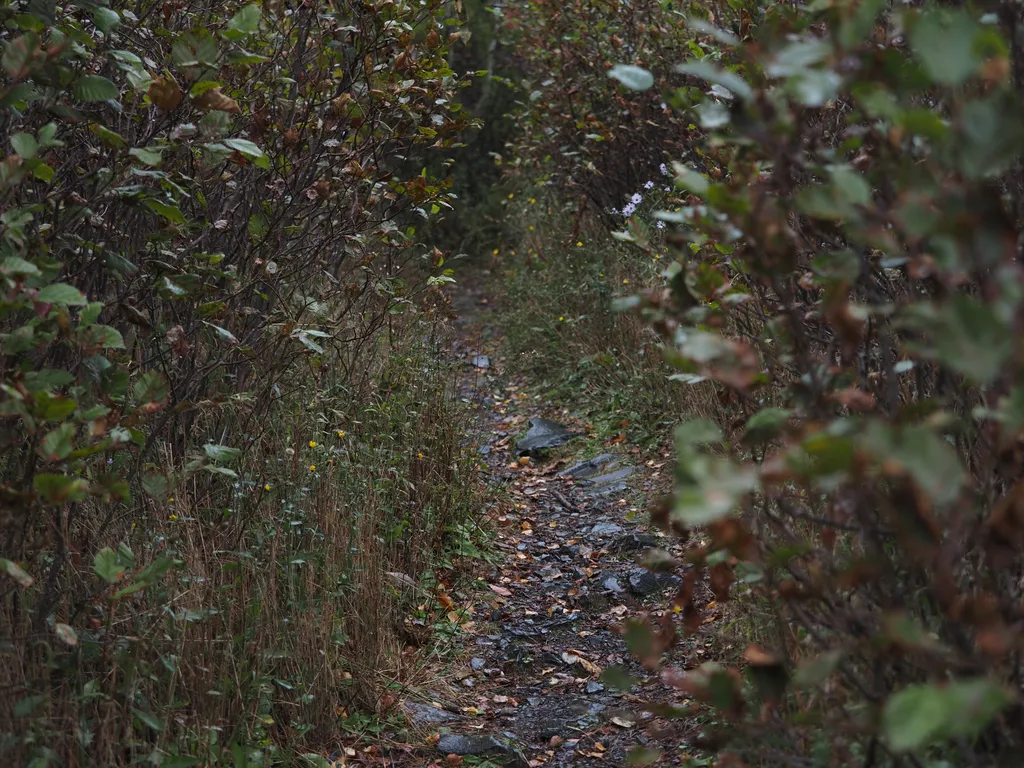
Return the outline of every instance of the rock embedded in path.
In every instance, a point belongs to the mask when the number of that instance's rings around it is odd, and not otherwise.
[[[621,554],[641,550],[645,550],[658,545],[658,539],[653,535],[641,533],[629,533],[622,536],[612,543],[607,549],[611,552]]]
[[[488,369],[490,366],[490,360],[488,356],[480,354],[482,355],[476,355],[472,357],[470,362],[475,368],[482,369]]]
[[[601,586],[604,590],[616,593],[621,593],[625,591],[615,576],[608,576],[601,581]]]
[[[628,490],[627,478],[633,474],[633,467],[624,467],[612,472],[594,476],[580,484],[589,496],[603,496]]]
[[[446,755],[453,754],[463,756],[471,755],[475,756],[490,755],[501,756],[508,760],[510,764],[518,766],[528,766],[529,764],[519,749],[508,739],[491,735],[473,734],[475,735],[443,734],[437,743],[438,751]]]
[[[681,581],[680,577],[667,573],[655,573],[643,568],[636,568],[629,573],[627,579],[630,590],[635,594],[642,597],[659,593],[678,585]]]
[[[590,527],[588,534],[592,536],[609,536],[623,533],[623,528],[618,524],[606,522],[601,523],[598,523]]]
[[[529,428],[525,436],[517,442],[517,452],[520,456],[529,454],[546,449],[560,446],[579,435],[568,431],[564,426],[552,421],[541,418],[530,418]]]
[[[606,453],[587,460],[582,461],[571,467],[561,470],[556,476],[562,478],[570,478],[576,480],[585,479],[597,475],[606,469],[615,462],[615,455]]]
[[[414,702],[404,702],[403,707],[411,724],[416,725],[428,725],[455,722],[463,719],[461,716],[433,706]]]

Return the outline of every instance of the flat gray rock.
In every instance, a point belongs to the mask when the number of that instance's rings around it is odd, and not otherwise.
[[[578,463],[571,467],[562,470],[555,476],[579,480],[589,478],[607,470],[615,463],[616,457],[612,454],[606,453]]]
[[[458,721],[462,719],[459,715],[452,713],[440,708],[424,704],[412,702],[404,702],[403,707],[410,721],[414,725],[422,725],[446,723]]]
[[[601,586],[604,590],[616,593],[621,593],[625,591],[615,576],[608,576],[601,581]]]
[[[644,550],[657,546],[659,540],[654,536],[649,534],[639,533],[630,533],[622,536],[612,543],[608,548],[610,552],[622,554],[635,551]]]
[[[594,476],[580,483],[589,495],[596,496],[601,496],[626,490],[627,486],[626,479],[632,475],[633,467],[624,467],[615,471]]]
[[[642,597],[659,593],[676,586],[682,581],[679,577],[668,573],[656,573],[643,568],[636,568],[629,573],[627,579],[630,590],[635,594]]]
[[[560,446],[579,435],[571,432],[563,426],[550,420],[541,418],[530,418],[529,428],[525,436],[517,442],[517,451],[521,456],[541,450]]]
[[[491,735],[475,734],[471,735],[451,734],[443,734],[436,745],[439,752],[446,755],[450,754],[463,755],[500,755],[506,758],[510,758],[515,765],[528,766],[528,763],[522,753],[510,740]]]
[[[490,361],[488,355],[476,355],[471,358],[471,364],[478,369],[488,369],[490,366]]]
[[[605,522],[595,524],[589,529],[588,533],[593,536],[607,536],[619,534],[623,533],[623,528],[619,525],[614,523]]]

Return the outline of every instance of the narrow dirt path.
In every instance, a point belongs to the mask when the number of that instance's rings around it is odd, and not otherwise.
[[[665,720],[644,710],[643,702],[681,703],[667,686],[631,658],[621,631],[624,620],[645,613],[655,626],[674,623],[668,599],[681,580],[678,573],[653,573],[638,564],[652,547],[673,551],[674,541],[648,529],[645,503],[668,484],[670,468],[667,458],[645,456],[642,463],[628,449],[584,457],[592,442],[581,436],[541,458],[517,459],[516,440],[533,417],[544,417],[562,422],[570,431],[586,432],[585,426],[534,398],[527,381],[514,378],[502,361],[494,303],[478,283],[470,283],[455,298],[458,333],[454,353],[465,361],[460,394],[476,410],[475,427],[468,439],[485,458],[489,485],[506,489],[508,501],[497,521],[497,549],[502,560],[483,574],[489,590],[474,605],[477,634],[466,637],[465,664],[455,675],[448,700],[406,704],[407,716],[435,747],[422,764],[551,766],[626,765],[628,752],[639,747],[662,753],[649,764],[679,765],[686,755],[680,748],[697,727],[693,719]],[[639,682],[628,692],[619,692],[601,680],[603,669],[620,666]],[[693,646],[677,648],[676,653],[701,655]]]

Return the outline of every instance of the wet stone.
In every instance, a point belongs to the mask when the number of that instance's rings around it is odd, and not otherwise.
[[[462,719],[460,716],[434,706],[412,702],[407,702],[403,705],[410,722],[414,725],[423,725],[447,723],[458,721]]]
[[[537,451],[560,446],[578,435],[570,432],[563,426],[550,420],[539,418],[530,418],[529,428],[525,436],[517,442],[517,451],[519,455],[526,455]]]
[[[605,690],[605,686],[599,682],[593,681],[589,681],[586,685],[585,690],[587,694],[594,694],[602,692]]]
[[[658,545],[658,540],[654,535],[639,533],[630,533],[619,538],[608,547],[609,551],[616,553],[625,553],[648,549]]]
[[[446,755],[450,754],[463,755],[500,755],[511,759],[515,765],[528,765],[519,749],[509,740],[492,735],[479,735],[443,734],[437,744],[438,751]]]
[[[647,596],[659,593],[678,585],[682,579],[672,574],[651,572],[643,568],[638,568],[631,571],[627,578],[630,590],[638,596]]]
[[[615,593],[621,593],[625,591],[615,576],[609,576],[601,581],[601,587],[605,590]]]
[[[580,484],[586,489],[588,494],[594,496],[601,496],[619,492],[626,489],[628,487],[625,481],[633,472],[633,467],[625,467],[613,472],[595,476]]]
[[[576,480],[585,479],[599,474],[615,461],[615,456],[612,454],[602,454],[598,456],[578,463],[571,467],[564,469],[557,473],[557,477],[571,478]]]
[[[483,670],[486,664],[485,660],[479,657],[471,658],[471,668],[475,671],[479,671]]]
[[[623,532],[623,528],[617,524],[613,523],[599,523],[592,526],[589,530],[589,534],[593,536],[609,536],[619,534]]]
[[[490,366],[490,361],[488,355],[476,355],[471,358],[471,363],[475,368],[482,369],[488,369]]]

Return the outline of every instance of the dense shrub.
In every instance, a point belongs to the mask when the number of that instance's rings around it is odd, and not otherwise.
[[[553,136],[582,158],[574,165],[561,164],[563,189],[599,187],[613,159],[632,169],[607,180],[608,194],[587,193],[610,211],[655,162],[643,149],[669,129],[677,195],[655,219],[669,223],[677,254],[661,285],[627,302],[652,322],[682,380],[716,382],[721,406],[715,421],[694,420],[677,430],[678,482],[674,500],[654,513],[657,522],[692,539],[686,582],[675,599],[682,630],[695,633],[705,620],[697,582],[705,572],[719,603],[739,592],[772,608],[774,620],[746,652],[742,672],[718,662],[685,672],[670,664],[661,673],[668,684],[718,711],[720,726],[708,743],[732,751],[728,765],[989,765],[1019,754],[1024,738],[1020,728],[1020,482],[1022,273],[1019,261],[1021,118],[1017,10],[1005,5],[998,13],[934,4],[889,9],[884,3],[757,4],[740,1],[674,19],[593,6],[586,30],[533,47],[562,66],[532,69],[532,78],[553,78],[523,119],[538,129],[523,140],[543,148]],[[650,28],[671,23],[672,49],[646,57],[638,47],[609,61],[643,68],[610,70],[611,79],[567,54],[620,27]],[[627,132],[640,153],[588,154],[582,131],[640,114],[662,100],[677,111]],[[626,634],[651,668],[659,668],[675,634],[670,620],[656,630],[634,625]],[[573,23],[541,3],[524,6],[524,28]],[[634,214],[620,236],[648,248],[648,230]],[[617,82],[638,91],[609,107],[598,98]],[[689,717],[691,706],[659,708],[665,716]],[[585,103],[594,116],[570,110]]]
[[[437,353],[446,307],[434,284],[446,280],[443,254],[424,245],[416,230],[451,207],[449,180],[422,171],[473,122],[458,107],[459,78],[446,61],[460,34],[458,20],[442,3],[266,3],[259,5],[200,3],[13,3],[4,8],[0,125],[8,153],[0,166],[0,329],[3,341],[0,452],[0,564],[6,572],[0,588],[0,762],[13,765],[211,764],[254,749],[253,763],[315,747],[335,732],[339,712],[349,705],[387,709],[389,683],[403,675],[394,637],[403,628],[387,571],[422,576],[425,590],[438,557],[465,538],[472,481],[459,447],[459,416]]]

